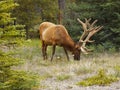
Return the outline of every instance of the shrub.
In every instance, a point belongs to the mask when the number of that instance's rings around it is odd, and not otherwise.
[[[100,69],[97,75],[90,77],[84,80],[77,83],[77,85],[87,86],[98,85],[109,85],[109,84],[118,80],[118,78],[114,76],[110,75],[106,75],[105,71],[102,69]]]
[[[22,71],[12,70],[11,67],[17,65],[21,64],[22,62],[20,59],[12,57],[10,54],[2,52],[0,52],[0,90],[30,90],[31,88],[36,87],[38,82],[37,81],[37,75],[29,73]]]

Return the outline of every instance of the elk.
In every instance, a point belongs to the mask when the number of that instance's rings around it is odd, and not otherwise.
[[[63,47],[64,50],[67,57],[68,62],[69,61],[69,57],[67,51],[68,49],[71,53],[72,51],[73,57],[74,55],[74,60],[80,60],[80,55],[82,51],[85,54],[87,54],[92,51],[86,47],[86,43],[89,42],[89,43],[94,42],[94,40],[90,40],[90,39],[92,36],[103,28],[103,26],[95,26],[95,22],[96,24],[97,20],[94,21],[90,24],[91,19],[85,19],[85,22],[83,22],[78,18],[77,17],[78,22],[82,25],[83,31],[84,31],[80,38],[78,42],[74,42],[68,33],[66,29],[63,25],[57,25],[50,22],[44,22],[40,24],[39,30],[40,36],[42,43],[42,52],[44,61],[46,58],[47,60],[47,46],[48,46],[52,45],[53,47],[51,59],[52,62],[53,58],[53,57],[55,53],[56,46],[60,46]]]

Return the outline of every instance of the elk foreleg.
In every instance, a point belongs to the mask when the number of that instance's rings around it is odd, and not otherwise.
[[[43,60],[45,60],[45,45],[43,40],[42,42],[42,50]]]
[[[66,48],[63,47],[66,55],[67,57],[68,62],[69,60],[69,58],[68,53],[66,49]]]
[[[54,57],[56,45],[53,45],[52,55],[51,60],[52,62],[53,59],[53,55]]]
[[[45,50],[44,54],[45,52],[45,59],[47,59],[47,46],[46,44],[44,48],[46,48],[43,50]]]

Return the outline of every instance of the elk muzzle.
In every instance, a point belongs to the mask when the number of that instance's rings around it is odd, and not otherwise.
[[[79,61],[80,59],[80,50],[74,52],[74,57],[73,55],[74,59],[75,60]]]

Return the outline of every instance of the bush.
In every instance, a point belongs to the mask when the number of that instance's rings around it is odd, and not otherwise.
[[[8,53],[0,52],[0,90],[30,90],[32,88],[37,86],[37,76],[34,74],[29,73],[22,71],[12,70],[11,67],[17,65],[21,64],[22,63],[23,63],[20,59],[12,57],[13,56]]]
[[[108,85],[113,82],[118,81],[118,78],[114,76],[110,75],[106,75],[105,71],[102,69],[100,69],[97,75],[90,77],[84,80],[77,83],[77,85],[87,86],[98,85]]]
[[[2,90],[30,90],[35,87],[37,87],[37,79],[36,75],[30,74],[32,73],[27,73],[23,71],[17,71],[11,70],[10,72],[9,70],[9,75],[6,75],[5,81],[1,83],[0,88]]]

